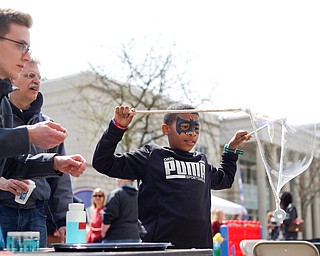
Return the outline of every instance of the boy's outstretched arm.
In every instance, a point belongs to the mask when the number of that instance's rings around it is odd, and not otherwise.
[[[247,141],[251,139],[252,137],[251,135],[247,136],[247,135],[249,132],[244,130],[240,130],[235,133],[235,134],[230,140],[228,144],[228,148],[231,149],[237,149],[237,147],[245,141]]]
[[[127,129],[127,127],[131,122],[135,113],[134,114],[134,110],[126,106],[117,106],[114,112],[114,116],[109,125],[109,126],[102,135],[96,146],[93,156],[92,163],[93,168],[99,172],[108,176],[113,177],[128,179],[135,179],[136,177],[135,170],[142,170],[141,165],[137,164],[140,160],[144,163],[142,159],[146,159],[143,153],[134,152],[136,153],[129,152],[125,152],[117,154],[115,153],[118,143],[121,141],[124,134]],[[146,153],[147,156],[150,153]]]

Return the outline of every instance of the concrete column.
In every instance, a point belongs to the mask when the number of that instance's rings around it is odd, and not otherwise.
[[[282,193],[281,192],[282,192],[286,191],[291,192],[290,186],[290,182],[288,182],[282,187],[281,191],[279,196],[281,196]],[[286,154],[283,156],[284,160],[283,158],[284,163],[287,163],[289,160],[289,155]],[[284,168],[285,170],[285,165]]]
[[[298,218],[301,219],[302,213],[301,205],[300,188],[300,175],[298,176],[289,182],[290,184],[290,190],[292,194],[293,198],[293,203],[295,206],[297,210],[298,214]],[[292,161],[296,163],[299,159],[299,154],[297,151],[292,157]],[[302,239],[303,237],[303,235],[301,231],[298,235],[298,239]]]
[[[312,210],[313,216],[313,238],[320,238],[320,204],[320,199],[317,195],[314,199],[312,206],[313,212]]]
[[[313,227],[312,222],[312,215],[311,204],[309,204],[306,208],[305,210],[306,212],[304,223],[305,226],[304,239],[312,239],[312,231]],[[307,187],[313,182],[309,179],[313,176],[307,171],[302,174],[305,177],[304,182],[305,183],[304,186]]]
[[[290,190],[290,183],[289,182],[285,184],[281,190],[279,197],[280,195],[281,197],[282,192],[287,191],[289,192]]]
[[[320,201],[319,194],[316,194],[316,195],[313,200],[312,205],[313,224],[313,238],[320,238]],[[314,185],[316,188],[318,187],[319,173],[317,170],[317,165],[318,167],[317,163],[315,166],[311,167],[313,172],[317,172],[317,174],[313,180],[314,184]]]
[[[270,182],[268,180],[268,185],[270,193],[270,209],[268,209],[274,211],[276,209],[276,205],[275,198],[273,192],[271,188]],[[274,159],[277,159],[277,147],[276,145],[272,145],[271,157]]]
[[[256,157],[257,177],[258,197],[258,214],[259,220],[264,230],[264,238],[268,238],[267,219],[267,212],[265,200],[266,198],[266,185],[267,187],[266,181],[266,177],[265,168],[262,161],[258,146],[256,146]]]
[[[298,214],[301,218],[301,211],[302,213],[301,204],[301,199],[299,189],[300,191],[300,175],[297,176],[297,177],[290,181],[290,190],[292,194],[293,198],[293,202],[296,207],[296,208],[298,212]],[[293,162],[297,162],[299,158],[299,154],[297,153],[293,155],[292,160]]]

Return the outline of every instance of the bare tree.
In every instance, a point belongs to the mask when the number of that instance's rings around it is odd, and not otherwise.
[[[122,46],[117,54],[117,62],[113,64],[114,70],[108,69],[102,66],[91,66],[93,76],[95,77],[94,81],[89,84],[84,84],[80,87],[79,94],[85,104],[84,109],[77,114],[87,116],[90,111],[90,121],[98,124],[98,128],[94,130],[94,136],[101,133],[101,129],[105,129],[107,125],[106,122],[113,113],[113,110],[116,105],[127,105],[136,109],[150,110],[151,109],[165,109],[172,103],[176,101],[182,101],[197,106],[207,100],[196,96],[197,102],[194,101],[195,94],[191,93],[190,80],[187,72],[177,67],[177,62],[181,61],[174,53],[175,45],[165,51],[162,49],[158,51],[156,46],[146,50],[142,53],[136,54],[135,49],[136,45],[134,39],[130,42]],[[127,151],[133,147],[138,147],[151,142],[155,142],[163,137],[159,124],[163,121],[158,119],[163,116],[146,114],[144,115],[136,115],[129,127],[132,132],[125,133],[122,143],[123,150]],[[93,95],[88,92],[88,88],[93,89],[99,93]],[[187,65],[189,60],[185,60],[185,65]],[[211,122],[204,120],[204,124]],[[206,129],[211,132],[213,129]],[[133,132],[136,136],[132,136]]]
[[[299,193],[301,200],[301,214],[299,218],[305,220],[307,217],[308,210],[308,206],[312,204],[315,198],[319,196],[320,190],[320,180],[319,176],[320,164],[319,158],[314,158],[312,165],[308,168],[307,172],[304,173],[295,178],[292,183],[291,186],[300,188],[299,189]]]

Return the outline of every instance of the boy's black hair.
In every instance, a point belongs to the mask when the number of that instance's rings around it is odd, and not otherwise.
[[[194,107],[188,104],[180,103],[176,103],[171,105],[166,109],[169,110],[180,110],[191,109],[195,109]],[[179,114],[180,113],[169,113],[165,114],[163,121],[165,124],[170,125],[174,122]],[[200,115],[196,112],[193,112],[191,113],[195,114],[199,116]]]

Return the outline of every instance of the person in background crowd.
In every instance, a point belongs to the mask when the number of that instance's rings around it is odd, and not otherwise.
[[[288,229],[289,225],[296,219],[297,219],[298,215],[296,208],[293,204],[292,196],[290,192],[283,192],[280,198],[280,206],[286,213],[286,217],[283,222],[283,226],[282,228],[284,240],[296,240],[298,235],[298,233],[296,232],[290,232]]]
[[[89,243],[97,243],[102,241],[102,237],[101,233],[102,229],[102,219],[104,207],[106,202],[106,198],[105,193],[101,188],[95,188],[92,194],[92,205],[86,209],[87,215],[87,222],[89,223],[87,226],[87,231],[86,242]]]
[[[225,220],[225,215],[223,211],[224,210],[219,209],[215,209],[217,210],[214,210],[212,220],[212,235],[213,237],[216,233],[220,233],[220,226],[222,225],[224,218]]]
[[[243,215],[241,214],[236,214],[233,216],[233,220],[243,220]]]
[[[138,193],[137,189],[133,185],[133,180],[123,179],[117,179],[118,188],[112,191],[108,196],[103,217],[102,233],[103,241],[101,241],[105,243],[110,242],[140,242],[139,232],[138,209]]]
[[[277,240],[279,236],[279,233],[280,229],[278,224],[275,219],[273,215],[273,211],[269,211],[267,214],[267,225],[269,233],[269,235],[268,239],[271,240]]]

